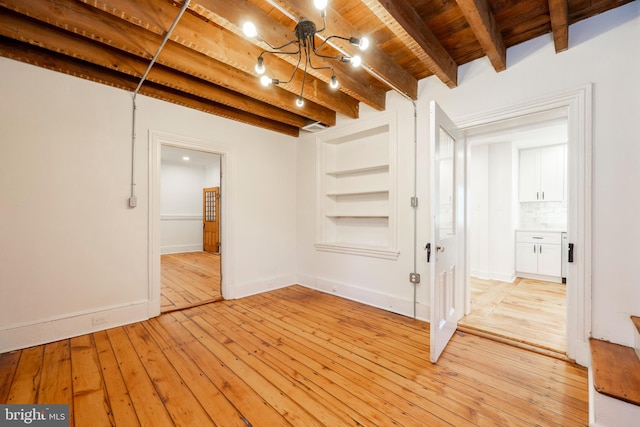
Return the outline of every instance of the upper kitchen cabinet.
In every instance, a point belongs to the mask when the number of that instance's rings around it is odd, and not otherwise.
[[[564,187],[566,160],[566,144],[555,145],[528,149],[521,149],[519,153],[519,202],[559,202],[564,201],[565,195]]]

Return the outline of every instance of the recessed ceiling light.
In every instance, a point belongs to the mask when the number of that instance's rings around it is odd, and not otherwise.
[[[187,161],[191,160],[189,159],[191,158],[187,156],[183,156],[182,159],[182,160]]]

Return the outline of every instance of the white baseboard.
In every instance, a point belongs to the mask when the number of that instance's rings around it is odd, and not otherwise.
[[[477,278],[487,280],[496,280],[504,282],[513,282],[517,276],[516,276],[515,272],[506,273],[502,273],[483,271],[472,270],[470,275]]]
[[[258,294],[269,291],[289,286],[296,283],[295,276],[288,275],[286,276],[281,276],[249,283],[240,284],[236,284],[229,286],[227,294],[224,295],[225,299],[236,299]]]
[[[203,251],[203,247],[202,243],[194,243],[196,244],[183,245],[163,246],[160,250],[162,255],[167,254],[180,253],[195,252],[199,252]]]
[[[327,279],[309,276],[299,275],[298,280],[299,284],[306,287],[354,301],[413,318],[413,300],[401,298],[396,296],[363,288],[352,284],[338,282]],[[425,321],[429,321],[429,306],[421,303],[416,303],[416,318]]]
[[[72,313],[60,318],[44,320],[33,323],[15,326],[0,330],[0,353],[35,346],[111,328],[149,319],[149,305],[147,300],[136,303],[119,307],[112,307],[92,312]]]
[[[528,273],[516,272],[517,277],[527,278],[529,279],[545,281],[549,282],[562,283],[562,278],[560,277],[543,275],[535,274]]]

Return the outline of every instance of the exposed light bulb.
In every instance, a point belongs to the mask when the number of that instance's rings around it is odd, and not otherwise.
[[[191,158],[187,156],[183,156],[182,159],[182,160],[187,161],[191,160],[189,159]]]
[[[246,37],[252,38],[257,36],[257,29],[253,23],[251,22],[245,22],[243,25],[243,32]]]
[[[260,82],[264,87],[268,86],[272,83],[272,79],[265,75],[264,75],[260,78]]]
[[[328,0],[314,0],[314,5],[318,10],[322,10],[326,9],[328,2]]]
[[[369,47],[370,43],[368,38],[367,37],[364,37],[360,38],[360,41],[358,45],[360,49],[360,50],[364,51],[365,50]]]
[[[304,105],[304,101],[302,97],[299,97],[295,102],[296,106],[298,107],[302,107]]]
[[[351,57],[350,62],[353,67],[358,67],[361,65],[362,61],[361,57],[358,55],[354,55],[356,56]]]
[[[260,75],[264,74],[265,70],[265,67],[263,63],[263,57],[259,57],[258,60],[258,61],[255,67],[255,71]]]
[[[339,84],[335,75],[331,77],[330,86],[333,90],[334,89],[338,88]]]

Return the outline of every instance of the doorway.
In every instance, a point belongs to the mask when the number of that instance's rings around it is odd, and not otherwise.
[[[551,119],[544,117],[538,122],[523,124],[511,121],[502,124],[501,128],[484,133],[474,132],[467,135],[468,152],[469,250],[469,294],[470,308],[460,322],[462,327],[527,347],[532,347],[561,355],[566,354],[566,275],[563,270],[561,243],[567,229],[567,188],[566,184],[568,125],[566,117]]]
[[[160,227],[161,231],[160,262],[161,312],[168,312],[222,300],[221,283],[221,261],[219,232],[220,214],[220,206],[221,156],[217,154],[163,144],[160,148]]]
[[[572,256],[566,266],[566,357],[584,366],[588,365],[590,359],[589,338],[591,331],[591,267],[592,223],[591,219],[592,191],[592,101],[593,85],[587,84],[577,88],[554,94],[524,103],[461,118],[455,121],[458,127],[467,138],[475,134],[486,133],[504,128],[506,123],[512,127],[538,123],[563,118],[567,120],[568,135],[567,148],[567,230],[566,241]],[[469,313],[471,309],[470,257],[468,252],[464,257],[466,282],[461,290],[464,298],[464,313]],[[469,241],[469,216],[467,211],[465,221],[467,232],[465,239]]]

